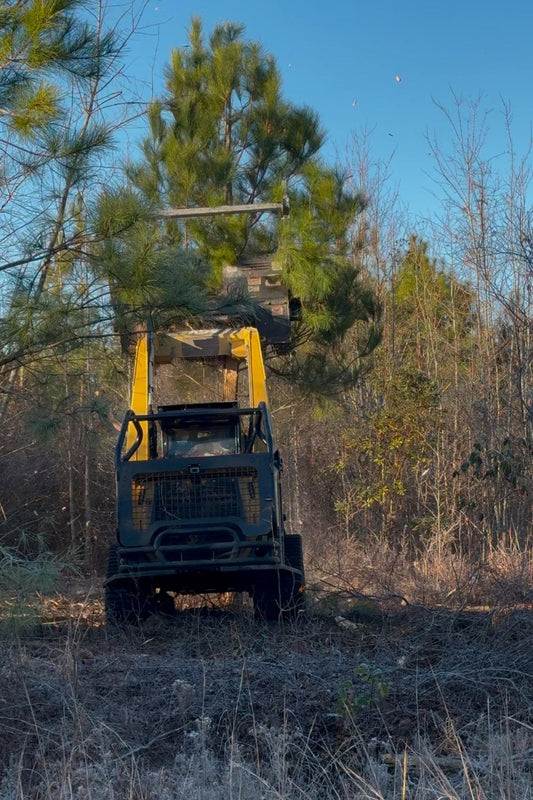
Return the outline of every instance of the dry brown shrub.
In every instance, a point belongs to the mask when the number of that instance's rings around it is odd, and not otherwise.
[[[533,602],[533,552],[531,548],[504,543],[489,549],[482,559],[457,551],[451,546],[437,546],[432,541],[413,559],[402,546],[395,547],[377,540],[373,542],[350,541],[339,542],[328,553],[327,558],[316,559],[312,564],[319,584],[323,584],[327,591],[341,591],[374,598],[398,598],[406,603],[430,607],[467,608],[473,606],[486,606],[492,608],[519,606],[529,607]]]

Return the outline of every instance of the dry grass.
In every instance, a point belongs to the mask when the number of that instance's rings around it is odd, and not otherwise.
[[[533,547],[511,544],[488,548],[482,556],[473,557],[433,540],[413,559],[402,546],[393,548],[377,541],[364,544],[355,541],[341,542],[328,554],[327,559],[320,557],[313,565],[321,583],[329,594],[341,593],[355,597],[397,598],[405,605],[420,605],[433,608],[460,609],[483,606],[497,610],[533,606]]]
[[[110,630],[103,625],[101,589],[86,584],[47,601],[45,622],[37,632],[4,645],[0,671],[3,689],[0,711],[0,798],[12,800],[246,800],[252,797],[267,800],[441,800],[531,800],[533,780],[532,655],[533,614],[522,607],[470,612],[401,604],[390,591],[388,600],[362,603],[357,592],[312,600],[308,619],[286,627],[255,625],[249,611],[184,609],[171,619],[153,619],[141,629]]]

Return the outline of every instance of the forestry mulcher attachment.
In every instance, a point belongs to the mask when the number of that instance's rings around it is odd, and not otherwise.
[[[108,574],[104,589],[107,621],[136,621],[159,609],[173,611],[175,594],[247,592],[253,599],[256,618],[274,620],[297,615],[303,604],[304,575],[301,536],[285,533],[280,481],[281,459],[274,443],[259,332],[254,327],[141,334],[137,340],[131,406],[125,417],[116,446],[117,509],[118,522],[117,543],[110,547]],[[177,363],[185,364],[182,382],[191,379],[197,393],[193,401],[154,406],[154,382],[157,372]],[[222,398],[205,401],[193,368],[195,362],[204,372],[216,362],[222,375]],[[244,382],[247,390],[245,404],[236,399]],[[170,396],[184,398],[174,386]]]

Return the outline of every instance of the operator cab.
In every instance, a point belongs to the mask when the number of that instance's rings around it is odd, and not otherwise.
[[[162,449],[163,457],[172,458],[178,458],[227,455],[235,454],[241,451],[241,429],[238,415],[202,415],[199,407],[198,414],[172,417],[161,421]],[[159,411],[191,410],[190,405],[186,410],[183,406],[178,409],[177,407],[161,407]]]
[[[235,454],[237,450],[237,438],[234,424],[228,422],[213,424],[212,419],[204,423],[196,422],[169,428],[164,428],[164,454],[168,457],[205,456]]]

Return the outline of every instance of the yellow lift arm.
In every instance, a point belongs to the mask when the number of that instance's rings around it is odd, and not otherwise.
[[[171,363],[177,359],[217,357],[234,360],[235,367],[232,371],[235,380],[229,382],[235,388],[236,363],[246,362],[248,377],[250,407],[256,408],[261,402],[268,404],[265,370],[259,334],[254,327],[244,327],[239,329],[213,329],[159,334],[147,333],[140,335],[136,345],[131,400],[131,408],[137,415],[144,415],[152,412],[153,386],[153,375],[159,364]],[[147,460],[149,456],[147,423],[142,421],[143,435],[142,441],[134,456],[134,460]],[[127,436],[126,447],[132,446],[136,438],[136,430],[130,429]],[[227,382],[226,389],[229,394],[229,386]]]

